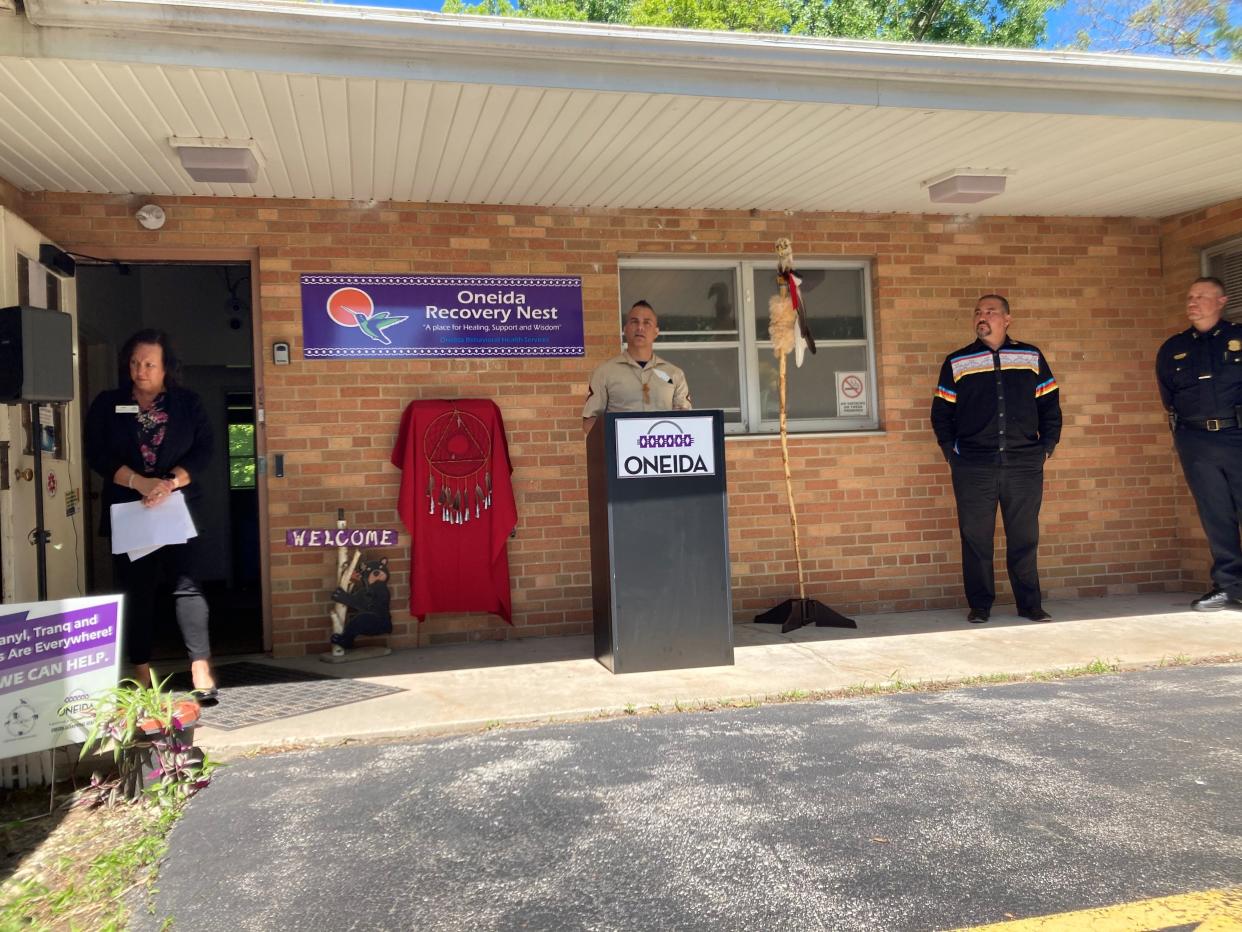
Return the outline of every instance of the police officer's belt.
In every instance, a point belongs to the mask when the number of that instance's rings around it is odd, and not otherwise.
[[[1176,426],[1180,428],[1213,432],[1223,430],[1236,429],[1239,425],[1239,420],[1235,417],[1199,420],[1177,417]]]

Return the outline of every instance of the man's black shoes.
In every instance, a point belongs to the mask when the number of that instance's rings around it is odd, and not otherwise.
[[[1018,611],[1019,616],[1038,622],[1049,622],[1053,620],[1051,616],[1040,607],[1035,607],[1030,609]],[[991,610],[971,607],[967,616],[967,622],[979,624],[989,621]]]
[[[1191,603],[1191,608],[1196,611],[1205,612],[1219,611],[1227,608],[1242,609],[1242,600],[1230,597],[1224,590],[1214,589]]]

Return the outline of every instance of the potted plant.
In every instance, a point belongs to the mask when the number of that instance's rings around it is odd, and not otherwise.
[[[88,730],[82,751],[83,758],[96,751],[111,750],[118,770],[115,778],[103,779],[97,773],[92,779],[91,804],[112,805],[119,801],[137,801],[145,793],[160,806],[174,805],[192,796],[208,784],[215,766],[199,748],[193,746],[193,732],[200,715],[200,706],[191,696],[174,694],[164,688],[168,680],[156,680],[153,675],[151,685],[145,686],[130,678],[98,695],[87,710],[77,713],[77,717],[89,718]]]

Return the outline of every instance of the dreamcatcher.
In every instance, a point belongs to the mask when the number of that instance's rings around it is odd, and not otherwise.
[[[429,517],[438,512],[443,523],[460,525],[481,517],[482,511],[490,508],[492,503],[492,478],[490,456],[492,437],[484,422],[474,415],[454,408],[434,418],[424,432],[423,449],[429,470],[426,494],[429,504]]]

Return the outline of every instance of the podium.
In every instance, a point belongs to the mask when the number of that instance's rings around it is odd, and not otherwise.
[[[587,451],[595,658],[615,674],[733,664],[731,579],[729,559],[723,421],[722,411],[698,411],[613,413],[599,417],[586,439]]]

